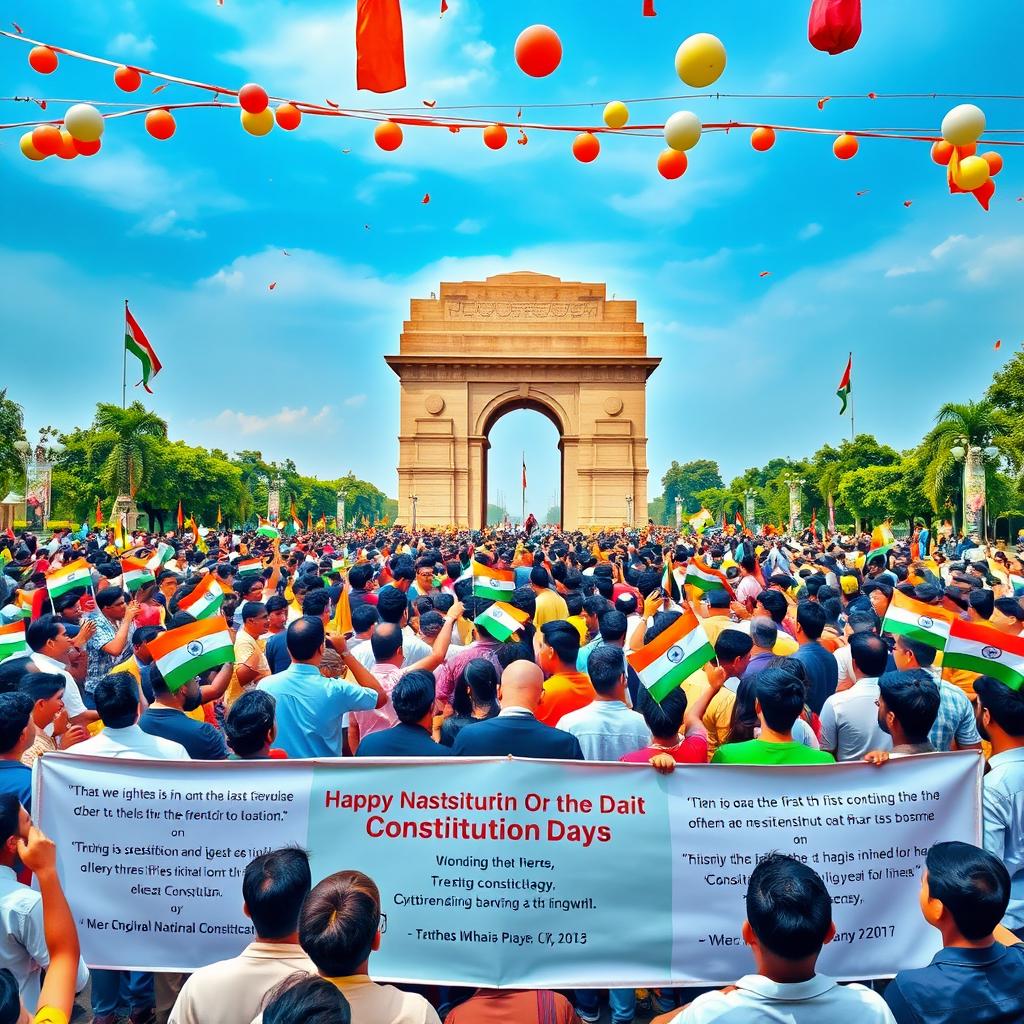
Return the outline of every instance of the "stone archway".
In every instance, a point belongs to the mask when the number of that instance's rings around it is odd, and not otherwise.
[[[518,408],[533,408],[548,417],[559,431],[562,460],[562,526],[567,529],[592,525],[621,526],[627,518],[627,497],[632,498],[633,521],[645,521],[647,505],[646,420],[646,382],[661,360],[647,355],[643,324],[637,321],[635,300],[607,300],[605,285],[566,281],[525,271],[489,277],[483,282],[441,283],[439,298],[414,299],[400,341],[400,352],[385,359],[400,380],[399,522],[412,523],[412,494],[417,497],[417,524],[480,528],[486,522],[488,431],[503,414]]]

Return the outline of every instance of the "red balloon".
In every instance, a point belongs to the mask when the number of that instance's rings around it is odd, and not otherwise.
[[[667,148],[659,154],[657,165],[659,173],[668,180],[675,180],[682,176],[687,169],[688,161],[686,153]]]
[[[1000,153],[993,151],[982,153],[982,157],[989,165],[990,176],[993,177],[999,173],[1003,166],[1003,159]],[[39,149],[38,144],[35,148]]]
[[[97,140],[89,142],[73,139],[73,143],[76,150],[80,155],[87,156],[92,156],[99,152],[101,145],[101,140]]]
[[[58,63],[58,58],[56,53],[48,46],[35,46],[30,50],[28,58],[31,67],[40,74],[49,74],[56,70]]]
[[[79,154],[74,144],[74,140],[68,131],[62,129],[60,132],[61,138],[61,144],[56,154],[60,159],[71,160],[76,158]]]
[[[279,127],[287,131],[295,130],[301,122],[302,116],[300,110],[292,104],[288,103],[282,103],[275,111],[275,118]]]
[[[115,83],[122,91],[129,92],[134,92],[141,86],[141,74],[134,68],[122,65],[115,69],[114,76]]]
[[[32,144],[39,153],[45,156],[57,155],[61,145],[61,130],[54,125],[42,125],[32,130]]]
[[[244,111],[254,114],[258,114],[267,109],[269,102],[268,93],[259,85],[252,82],[243,86],[239,91],[238,96],[239,104]]]
[[[761,152],[766,151],[774,146],[776,139],[776,133],[771,127],[763,126],[755,129],[752,134],[751,139],[751,145],[757,151]]]
[[[483,140],[488,149],[497,150],[502,148],[506,145],[508,137],[506,129],[501,124],[493,124],[486,127],[483,132]]]
[[[931,148],[931,158],[934,163],[944,166],[948,165],[954,149],[953,145],[943,140],[934,142]]]
[[[174,135],[176,128],[176,123],[170,111],[159,109],[148,112],[145,119],[145,126],[148,133],[157,140],[167,140]]]
[[[843,134],[835,139],[833,146],[834,155],[841,160],[847,160],[855,156],[859,148],[859,143],[857,137],[849,134]]]
[[[596,159],[600,151],[600,143],[597,137],[588,131],[577,135],[573,142],[572,151],[575,158],[580,162],[589,163]]]
[[[515,45],[515,60],[521,70],[530,77],[544,77],[551,74],[559,66],[562,56],[562,45],[558,35],[548,26],[537,24],[524,29],[517,38]]]
[[[374,131],[374,140],[380,149],[391,152],[398,149],[403,141],[403,134],[401,126],[391,121],[379,122]]]

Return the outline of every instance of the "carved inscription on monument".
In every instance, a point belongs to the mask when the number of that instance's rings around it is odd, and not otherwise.
[[[525,301],[497,302],[462,300],[450,300],[445,304],[446,319],[458,321],[486,321],[490,320],[535,321],[563,320],[578,321],[597,321],[599,317],[599,302],[531,302]]]

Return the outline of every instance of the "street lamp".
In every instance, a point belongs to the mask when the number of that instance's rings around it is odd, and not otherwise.
[[[411,503],[412,511],[412,531],[415,532],[416,528],[417,508],[418,496],[414,495],[409,495],[409,499]]]
[[[675,506],[675,526],[677,532],[681,530],[681,525],[682,507],[683,503],[680,495],[678,494],[674,498]]]
[[[634,499],[632,495],[627,494],[625,498],[627,506],[627,525],[632,526],[633,524],[633,505]]]

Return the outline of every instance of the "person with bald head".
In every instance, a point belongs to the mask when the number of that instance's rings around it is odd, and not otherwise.
[[[497,717],[476,722],[463,728],[456,737],[451,752],[457,756],[512,756],[555,759],[584,760],[578,739],[571,734],[543,724],[536,719],[536,712],[544,693],[544,673],[537,664],[520,659],[509,664],[503,671],[498,689],[498,700],[501,710]]]

